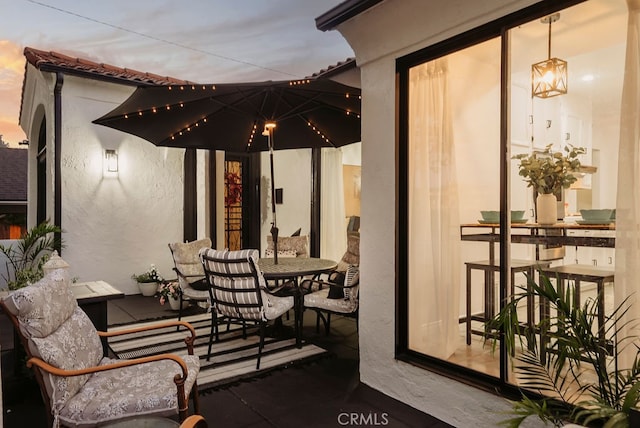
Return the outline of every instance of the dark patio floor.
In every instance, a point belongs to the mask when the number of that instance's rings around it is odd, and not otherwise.
[[[359,424],[347,423],[352,426],[426,427],[449,427],[450,425],[387,396],[359,382],[358,335],[354,319],[333,317],[330,336],[315,332],[315,314],[306,311],[303,334],[306,339],[330,351],[332,356],[302,365],[295,365],[270,372],[264,375],[214,390],[202,390],[200,394],[201,412],[211,427],[221,428],[294,427],[321,427],[344,426],[355,414]],[[0,316],[0,343],[2,347],[2,386],[5,428],[46,427],[45,411],[36,382],[24,374],[27,370],[14,364],[13,341],[11,326],[5,316]],[[160,305],[155,298],[136,295],[109,302],[108,320],[112,325],[177,316],[165,305]],[[199,309],[193,306],[192,312]]]

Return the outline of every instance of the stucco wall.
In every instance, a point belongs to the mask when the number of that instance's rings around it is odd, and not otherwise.
[[[153,263],[165,278],[175,277],[168,243],[183,240],[183,149],[162,148],[130,134],[90,123],[124,101],[134,91],[133,87],[64,75],[62,90],[61,170],[62,174],[62,223],[64,244],[63,256],[70,265],[70,275],[80,281],[105,280],[127,294],[139,293],[131,274],[145,272]],[[28,221],[30,227],[36,224],[37,166],[37,140],[42,116],[46,117],[47,159],[47,217],[54,222],[54,99],[55,75],[41,72],[28,65],[21,124],[31,142],[29,160]],[[284,203],[277,207],[278,225],[283,235],[289,235],[299,228],[308,236],[310,227],[311,149],[275,151],[275,186],[284,189]],[[210,236],[208,163],[211,156],[205,151],[199,151],[197,158],[197,216],[198,237]],[[269,163],[268,153],[263,153],[261,160],[262,175],[261,184],[261,235],[262,249],[266,248],[266,237],[269,232],[271,219]],[[118,151],[119,170],[117,174],[104,173],[103,162],[105,148]],[[218,182],[221,187],[224,153],[217,151]],[[223,218],[219,215],[215,225],[221,237]],[[219,191],[217,203],[219,207],[224,203],[223,192]]]
[[[153,262],[163,276],[172,277],[173,264],[167,243],[183,240],[183,162],[184,150],[159,147],[131,135],[90,123],[96,118],[107,112],[124,100],[97,102],[96,99],[109,99],[108,93],[113,92],[123,94],[123,90],[115,91],[112,84],[92,84],[92,94],[87,94],[83,79],[66,78],[63,90],[62,196],[63,215],[62,226],[67,247],[63,255],[71,267],[71,273],[81,281],[103,279],[127,293],[138,293],[137,286],[130,277],[134,273],[143,273]],[[104,149],[118,150],[119,172],[113,176],[103,174]]]
[[[289,236],[299,228],[301,228],[301,235],[309,235],[310,227],[311,205],[311,149],[301,149],[297,150],[274,150],[274,178],[275,188],[283,188],[283,204],[276,204],[276,218],[280,236]],[[261,202],[261,240],[262,256],[267,246],[267,237],[270,233],[272,218],[270,165],[269,154],[266,152],[261,154],[261,168],[262,174],[260,182]]]
[[[505,417],[501,412],[509,407],[503,398],[398,361],[394,358],[395,340],[395,204],[397,196],[395,192],[395,62],[397,58],[531,4],[535,1],[484,0],[480,2],[437,0],[426,2],[419,0],[388,0],[340,25],[338,29],[354,49],[362,80],[362,174],[361,265],[360,317],[360,377],[363,382],[414,407],[433,415],[457,427],[480,427],[493,426]]]
[[[131,274],[145,272],[153,262],[164,277],[174,277],[172,270],[173,264],[167,243],[182,240],[183,228],[183,149],[159,148],[144,140],[91,122],[121,103],[133,91],[132,87],[65,76],[62,91],[61,165],[62,225],[64,243],[63,256],[70,265],[70,274],[79,281],[104,280],[128,294],[139,293]],[[51,174],[48,178],[47,215],[53,221],[54,185],[52,175],[54,158],[53,133],[53,115],[50,76],[31,69],[31,79],[34,83],[31,97],[25,104],[26,113],[34,115],[38,108],[46,110],[47,120],[47,164]],[[118,150],[119,171],[115,174],[104,173],[103,164],[105,148]],[[22,123],[32,142],[36,143],[40,121],[23,119]],[[30,225],[35,224],[35,186],[29,185]],[[36,183],[35,154],[30,158],[29,183]],[[199,170],[203,170],[203,162],[199,161]]]

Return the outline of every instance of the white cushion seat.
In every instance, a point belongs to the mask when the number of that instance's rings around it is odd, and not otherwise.
[[[357,302],[350,299],[330,299],[328,296],[329,292],[329,288],[324,288],[304,296],[304,304],[306,308],[316,308],[334,312],[345,313],[352,313],[357,307]]]
[[[317,312],[316,328],[319,329],[319,322],[322,318],[327,336],[330,330],[331,313],[352,317],[358,319],[359,301],[359,267],[356,265],[349,265],[344,275],[344,280],[342,284],[333,283],[311,279],[307,279],[302,282],[301,287],[307,294],[304,295],[303,304],[304,309],[311,309]]]

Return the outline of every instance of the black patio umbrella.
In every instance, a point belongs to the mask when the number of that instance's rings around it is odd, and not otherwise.
[[[273,217],[272,231],[275,249],[274,253],[277,263],[277,226],[275,218],[275,185],[273,179],[273,150],[324,147],[338,147],[360,141],[360,89],[348,86],[329,79],[314,78],[291,81],[272,81],[245,83],[199,84],[168,86],[145,86],[137,88],[131,96],[118,107],[93,122],[138,136],[159,146],[219,150],[231,152],[245,152],[270,151],[272,207]]]

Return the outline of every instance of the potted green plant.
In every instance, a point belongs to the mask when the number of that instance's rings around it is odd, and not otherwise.
[[[578,180],[575,174],[579,170],[581,163],[578,156],[587,152],[585,148],[569,145],[564,147],[563,151],[553,151],[551,143],[541,152],[534,152],[530,154],[521,154],[511,157],[520,161],[519,168],[519,174],[527,182],[527,186],[533,188],[537,194],[536,201],[536,211],[538,224],[555,224],[557,217],[557,196],[561,193],[562,189],[569,188],[571,184]]]
[[[573,287],[569,287],[564,293],[559,293],[547,277],[540,275],[539,285],[529,277],[528,288],[515,295],[494,318],[486,323],[487,331],[501,330],[507,353],[511,356],[522,395],[520,400],[513,402],[513,417],[503,422],[506,426],[517,427],[530,416],[536,416],[546,423],[561,426],[569,422],[591,427],[630,427],[637,426],[638,411],[636,407],[640,400],[640,350],[631,337],[623,337],[622,328],[630,324],[619,319],[629,309],[627,299],[623,302],[609,315],[605,316],[605,331],[607,339],[603,342],[598,330],[598,298],[589,298],[581,305],[575,305]],[[548,302],[550,316],[537,324],[533,329],[524,327],[518,318],[518,306],[530,296],[541,302]],[[619,366],[620,354],[626,350],[635,353],[631,367],[623,369]],[[544,344],[537,338],[542,328],[546,331]]]
[[[63,248],[63,242],[60,236],[61,230],[60,228],[51,224],[46,220],[26,232],[22,238],[9,245],[0,245],[0,252],[7,258],[6,273],[3,277],[7,283],[8,290],[15,290],[21,288],[37,281],[43,277],[44,273],[42,267],[55,249]]]
[[[154,264],[151,264],[149,269],[145,272],[141,274],[133,274],[132,277],[138,284],[138,286],[143,296],[154,296],[158,290],[158,285],[163,279],[158,272]]]

